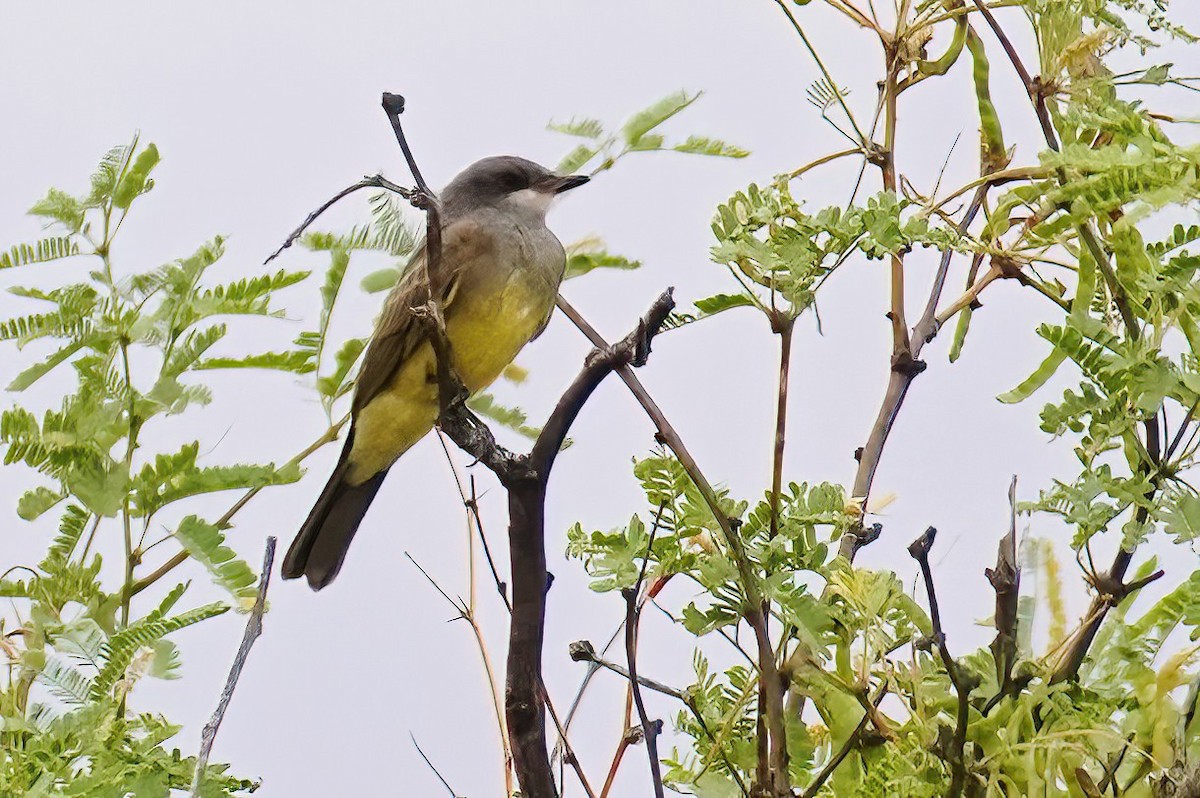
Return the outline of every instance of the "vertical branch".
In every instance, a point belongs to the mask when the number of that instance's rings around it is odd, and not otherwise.
[[[546,489],[553,464],[570,427],[589,397],[608,374],[620,368],[645,364],[650,352],[650,343],[674,307],[670,289],[658,298],[634,330],[614,346],[595,350],[587,359],[582,370],[559,400],[528,456],[516,456],[499,448],[489,430],[459,401],[444,406],[439,422],[443,431],[459,446],[495,472],[508,494],[510,559],[512,571],[512,608],[506,685],[506,715],[512,747],[514,765],[523,794],[531,798],[552,797],[556,792],[546,739],[544,690],[541,675],[547,583],[544,520]]]
[[[925,363],[918,358],[924,346],[935,338],[940,329],[935,310],[944,286],[947,271],[954,252],[947,248],[942,255],[926,309],[914,327],[906,362],[899,364],[893,363],[883,401],[866,443],[855,455],[858,465],[851,495],[861,501],[862,509],[865,513],[873,480],[891,430],[912,382],[925,368]],[[870,530],[849,531],[843,536],[839,550],[840,556],[852,562],[859,548],[871,538],[865,536]],[[960,235],[966,232],[981,208],[986,194],[986,186],[979,186],[956,229]]]
[[[265,610],[265,601],[275,554],[276,538],[270,535],[267,539],[257,596],[249,617],[241,643],[236,654],[215,712],[203,729],[200,748],[197,758],[191,792],[192,798],[200,798],[205,773],[216,735],[233,696],[234,691],[252,647],[262,632],[262,621]]]
[[[1012,692],[1012,670],[1017,656],[1018,612],[1020,569],[1017,559],[1016,530],[1017,513],[1016,500],[1017,478],[1014,474],[1009,487],[1010,519],[1009,532],[1000,540],[995,569],[985,569],[985,573],[996,594],[994,621],[997,634],[990,646],[995,662],[998,687],[997,693],[989,700],[983,711],[985,715],[1006,695]]]
[[[966,766],[964,754],[970,707],[968,702],[970,691],[979,685],[978,677],[962,668],[950,654],[940,616],[940,612],[929,562],[929,553],[936,536],[936,528],[930,527],[908,547],[910,555],[918,562],[924,580],[930,607],[930,614],[933,632],[931,641],[936,648],[957,694],[957,711],[955,729],[948,750],[942,753],[951,768],[951,782],[946,794],[947,798],[958,798],[963,794],[966,778]]]
[[[773,539],[779,533],[779,510],[782,488],[782,478],[786,432],[790,361],[795,321],[795,317],[776,312],[771,319],[773,328],[780,337],[780,363],[779,367],[775,433],[772,472],[770,534]]]
[[[633,587],[622,589],[622,595],[626,604],[625,642],[629,676],[629,686],[638,715],[646,747],[653,787],[656,798],[665,798],[657,746],[657,739],[662,727],[662,720],[651,721],[645,708],[637,671],[637,636],[640,613],[638,598],[652,552],[652,548],[658,529],[663,507],[660,507],[659,516],[655,521],[650,533],[647,549],[638,577]]]
[[[506,715],[512,747],[514,765],[523,794],[539,798],[548,798],[556,793],[548,752],[543,698],[540,688],[547,582],[544,530],[545,485],[540,479],[530,478],[507,484],[510,523],[509,529],[512,599],[506,686]]]
[[[505,720],[503,704],[499,692],[489,650],[477,617],[475,551],[475,530],[479,530],[479,537],[484,540],[482,523],[479,517],[473,478],[471,485],[471,498],[467,497],[460,474],[447,445],[443,434],[438,430],[438,437],[466,512],[468,556],[468,598],[464,607],[455,605],[471,628],[479,651],[490,696],[503,756],[503,775],[506,795],[512,795],[513,790],[511,745]],[[507,597],[502,593],[507,608]],[[489,553],[488,560],[492,565]]]

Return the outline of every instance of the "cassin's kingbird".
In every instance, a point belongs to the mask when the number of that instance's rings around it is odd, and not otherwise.
[[[456,176],[441,194],[442,255],[429,280],[443,310],[456,373],[468,391],[475,393],[492,383],[525,345],[545,329],[565,270],[565,250],[545,224],[545,215],[555,196],[589,181],[587,176],[562,176],[523,158],[503,156],[480,160]],[[435,357],[423,323],[413,311],[424,302],[425,248],[421,245],[387,300],[363,359],[352,404],[350,432],[336,468],[290,548],[281,570],[285,579],[305,575],[311,587],[317,591],[335,579],[355,533],[392,464],[432,429],[440,409]]]

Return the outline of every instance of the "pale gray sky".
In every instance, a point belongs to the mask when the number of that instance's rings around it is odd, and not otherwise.
[[[666,131],[720,136],[754,152],[741,162],[657,153],[633,157],[572,196],[550,219],[563,241],[599,233],[614,250],[645,261],[642,272],[598,275],[570,284],[564,292],[606,335],[622,335],[663,287],[675,284],[681,304],[730,286],[707,256],[712,210],[732,192],[845,145],[803,98],[817,71],[773,1],[579,2],[212,2],[201,5],[72,2],[4,4],[0,103],[7,115],[0,157],[0,246],[35,238],[40,225],[22,214],[51,185],[78,192],[102,151],[139,131],[164,154],[153,193],[139,203],[113,253],[117,270],[145,269],[184,255],[216,232],[231,236],[219,276],[250,274],[304,215],[338,188],[379,169],[401,184],[409,179],[378,100],[385,89],[408,97],[407,131],[427,178],[439,185],[478,156],[510,152],[552,164],[573,142],[544,130],[547,119],[588,114],[616,124],[628,113],[680,87],[707,93]],[[394,467],[337,583],[320,595],[295,582],[272,585],[271,610],[213,754],[243,775],[263,778],[262,796],[433,795],[442,791],[409,742],[410,730],[461,796],[499,795],[501,761],[471,633],[403,557],[408,550],[450,591],[465,592],[464,520],[442,453],[431,437]],[[1025,377],[1045,351],[1034,331],[1045,302],[1004,283],[988,289],[959,364],[947,364],[948,334],[924,350],[931,368],[914,385],[879,470],[875,491],[900,496],[885,514],[885,534],[858,562],[914,575],[905,547],[929,523],[943,531],[934,555],[954,651],[986,642],[992,594],[982,574],[1005,527],[1007,479],[1018,472],[1024,498],[1071,468],[1071,450],[1037,430],[1038,400],[1008,408],[993,399]],[[762,318],[747,311],[661,338],[642,378],[686,439],[710,478],[753,500],[768,486],[777,348]],[[652,428],[620,382],[611,380],[588,403],[555,470],[548,507],[548,549],[553,573],[546,652],[547,684],[565,708],[584,669],[565,656],[572,639],[606,640],[624,611],[619,596],[591,594],[580,566],[561,559],[568,525],[610,529],[644,508],[629,463],[652,446]],[[796,345],[786,478],[848,483],[886,382],[890,341],[885,312],[885,271],[879,262],[857,261],[831,281],[821,303],[824,336],[805,318]],[[321,431],[323,416],[307,387],[285,375],[219,377],[216,402],[163,428],[162,447],[199,438],[209,463],[288,459]],[[960,133],[943,185],[960,185],[978,168],[969,72],[966,63],[904,96],[897,156],[901,170],[926,191]],[[230,615],[181,633],[186,680],[139,685],[134,704],[159,708],[186,727],[175,743],[193,752],[241,633],[242,618]],[[337,456],[333,446],[311,460],[309,476],[295,486],[270,491],[239,515],[230,543],[256,564],[268,533],[287,545]],[[879,59],[877,45],[814,4],[796,9],[861,118],[870,114]],[[534,375],[526,386],[500,392],[542,418],[589,348],[559,317],[520,360]],[[601,781],[620,731],[622,682],[600,674],[573,737],[593,780]],[[640,668],[673,685],[689,683],[690,638],[650,612]],[[998,49],[993,48],[993,88],[1019,163],[1033,158],[1039,140],[1025,99]],[[256,349],[288,342],[317,308],[316,283],[284,294],[292,321],[254,324]],[[815,171],[794,190],[814,207],[845,202],[856,171],[847,163]],[[53,524],[27,525],[7,514],[0,566],[37,559]],[[379,299],[350,292],[335,322],[341,334],[367,331]],[[503,663],[504,612],[484,581],[481,612],[495,661]],[[503,553],[504,504],[488,475],[479,473],[492,545]],[[88,267],[75,263],[4,273],[0,284],[55,282]],[[0,469],[0,507],[10,507],[32,477],[14,466]],[[623,770],[616,795],[641,794],[647,781],[640,748]],[[928,283],[935,257],[918,252],[908,266],[914,291]],[[324,226],[347,224],[366,215],[361,196],[328,215]],[[321,269],[323,258],[290,250],[283,267]],[[199,500],[188,510],[218,516],[231,497]],[[196,569],[191,602],[219,595]],[[669,607],[685,604],[692,588],[680,583],[663,594]],[[650,712],[670,721],[678,707],[650,694]],[[1167,55],[1188,72],[1200,71],[1195,51]],[[4,353],[5,374],[41,352]],[[1180,20],[1200,27],[1200,12],[1181,1]],[[20,312],[16,299],[0,294],[0,316]],[[1034,533],[1063,536],[1062,529],[1035,518]],[[365,259],[352,265],[354,281],[374,266]],[[964,264],[957,262],[950,286],[961,285]]]

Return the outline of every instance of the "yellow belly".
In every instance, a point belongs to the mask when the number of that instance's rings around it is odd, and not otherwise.
[[[532,337],[550,312],[554,297],[547,285],[531,284],[517,274],[498,290],[490,291],[475,290],[457,298],[447,313],[446,328],[453,352],[455,371],[470,393],[478,392],[492,383]],[[426,342],[414,352],[397,371],[387,388],[362,409],[354,420],[355,439],[349,457],[350,469],[346,479],[352,484],[360,484],[387,467],[432,429],[438,414],[438,392],[435,360],[431,346]]]

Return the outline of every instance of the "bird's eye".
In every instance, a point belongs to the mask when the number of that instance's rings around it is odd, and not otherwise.
[[[523,174],[516,172],[508,172],[502,175],[501,180],[502,185],[506,191],[513,192],[528,188],[528,181]]]

